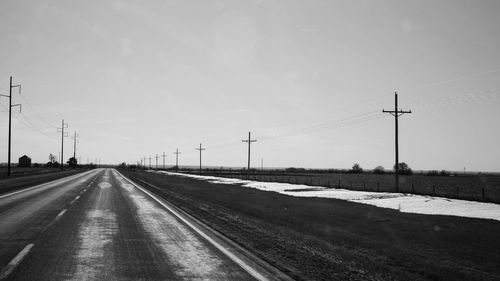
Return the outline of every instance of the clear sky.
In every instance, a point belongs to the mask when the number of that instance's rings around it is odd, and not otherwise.
[[[214,166],[246,166],[247,148],[241,141],[251,132],[257,142],[252,144],[252,166],[259,166],[263,157],[265,167],[350,168],[355,162],[370,170],[379,164],[390,169],[394,161],[394,117],[380,112],[394,107],[393,91],[398,91],[401,108],[413,112],[400,118],[400,160],[414,169],[500,171],[500,1],[273,1],[269,0],[243,1],[38,1],[2,0],[0,4],[0,94],[7,94],[10,75],[16,84],[22,84],[21,96],[15,92],[13,103],[23,103],[22,114],[13,113],[13,160],[26,153],[36,162],[47,162],[49,152],[57,155],[60,150],[60,137],[56,131],[63,118],[68,122],[70,135],[76,130],[80,136],[77,153],[84,163],[98,159],[103,163],[135,162],[139,159],[167,152],[166,164],[175,163],[174,150],[181,150],[180,165],[198,165],[198,143],[207,148],[203,153],[203,164]],[[7,98],[1,97],[0,102],[0,163],[7,159]],[[65,162],[72,151],[72,140],[65,138]]]

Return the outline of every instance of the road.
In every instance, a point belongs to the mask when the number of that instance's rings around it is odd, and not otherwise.
[[[288,279],[286,277],[224,238],[210,231],[205,225],[127,179],[114,169],[96,169],[18,192],[0,196],[0,280],[259,280]]]

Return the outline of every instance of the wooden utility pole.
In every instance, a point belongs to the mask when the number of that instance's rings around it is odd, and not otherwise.
[[[68,135],[67,131],[65,134],[64,129],[67,128],[68,128],[68,124],[64,122],[64,119],[62,119],[62,124],[61,128],[58,128],[58,132],[61,132],[61,155],[60,159],[61,165],[61,171],[63,171],[64,167],[64,158],[63,154],[64,150],[64,137],[67,137]]]
[[[156,164],[155,168],[157,171],[158,167],[158,159],[159,157],[157,153],[155,157],[156,161]]]
[[[174,153],[175,155],[176,153],[176,164],[175,168],[177,171],[179,167],[178,164],[178,155],[182,153],[178,151],[178,147]]]
[[[200,142],[199,148],[196,148],[197,151],[198,149],[200,154],[199,159],[199,173],[201,176],[202,166],[202,151],[207,149],[203,148],[202,149],[202,145]]]
[[[162,157],[163,155],[163,170],[165,170],[165,159],[166,155],[164,151]]]
[[[149,160],[149,169],[151,169],[151,161],[152,157],[150,155]]]
[[[250,162],[251,148],[251,144],[252,142],[256,142],[258,140],[252,140],[251,137],[251,132],[249,132],[248,135],[248,140],[242,140],[242,142],[248,143],[248,155],[247,172],[247,178],[249,177],[250,169]]]
[[[399,153],[398,134],[398,117],[404,114],[411,114],[411,110],[409,111],[398,110],[398,96],[396,92],[395,93],[395,107],[394,111],[391,111],[383,110],[383,113],[389,113],[395,117],[395,186],[396,192],[399,192]]]
[[[75,130],[73,138],[74,142],[74,148],[73,146],[74,150],[73,157],[76,161],[76,145],[78,141],[78,135],[76,131]]]
[[[12,88],[19,88],[19,95],[21,92],[21,85],[12,85],[12,76],[10,76],[9,95],[0,95],[1,96],[8,97],[9,99],[9,118],[8,123],[9,121],[8,132],[8,161],[7,172],[7,176],[11,176],[11,126],[12,108],[18,106],[20,107],[20,113],[21,111],[21,104],[12,104]]]

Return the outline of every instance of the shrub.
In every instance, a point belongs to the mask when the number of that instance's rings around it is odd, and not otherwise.
[[[413,174],[413,172],[411,168],[404,162],[402,162],[398,164],[399,170],[399,174],[402,175],[409,175]],[[396,166],[394,166],[395,171],[396,170]]]
[[[353,173],[361,173],[363,172],[363,168],[357,163],[355,163],[352,168],[350,172]]]
[[[378,166],[374,168],[373,173],[376,174],[385,174],[385,170],[383,166]]]

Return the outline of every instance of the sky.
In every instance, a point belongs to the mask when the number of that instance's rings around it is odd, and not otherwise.
[[[8,96],[9,77],[22,86],[21,94],[13,88],[13,104],[22,103],[22,113],[13,108],[12,131],[12,162],[26,153],[35,162],[47,162],[49,153],[59,155],[61,147],[61,134],[56,132],[64,118],[69,135],[78,134],[77,153],[82,162],[131,163],[165,153],[167,166],[175,163],[174,151],[179,148],[179,165],[199,165],[199,153],[195,148],[203,145],[202,164],[209,166],[246,166],[248,146],[241,141],[252,134],[251,165],[269,167],[348,168],[357,163],[366,169],[382,166],[390,170],[394,164],[394,117],[381,111],[394,109],[394,92],[398,92],[400,109],[413,111],[399,118],[399,160],[418,170],[500,171],[500,54],[500,1],[318,1],[277,0],[233,1],[18,1],[5,0],[0,2],[0,93]],[[0,96],[0,162],[7,162],[8,99]],[[73,139],[64,138],[64,160],[73,155]]]

